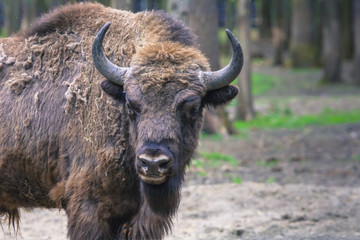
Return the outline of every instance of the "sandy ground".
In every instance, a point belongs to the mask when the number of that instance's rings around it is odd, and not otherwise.
[[[360,188],[334,187],[328,187],[305,185],[293,185],[263,184],[249,182],[241,185],[235,184],[198,185],[185,187],[182,194],[183,196],[178,215],[174,220],[174,228],[173,233],[164,239],[169,240],[194,239],[360,239]],[[66,239],[66,217],[63,211],[53,210],[36,210],[30,212],[22,211],[21,233],[17,239],[41,240],[46,239]],[[7,235],[4,239],[9,240],[16,239]]]

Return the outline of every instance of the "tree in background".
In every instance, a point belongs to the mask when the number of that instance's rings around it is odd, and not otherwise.
[[[124,10],[132,11],[133,9],[133,1],[131,0],[111,0],[111,6],[114,8]]]
[[[291,65],[294,67],[312,67],[316,65],[316,48],[314,44],[312,33],[313,21],[312,15],[311,2],[306,0],[292,0],[291,19],[290,51]]]
[[[49,2],[44,0],[29,0],[25,1],[20,1],[22,2],[21,6],[22,12],[21,24],[20,29],[23,30],[27,29],[34,20],[43,13],[48,12],[50,5],[49,7]],[[53,0],[55,1],[52,1],[52,6],[55,7],[62,4],[57,1]]]
[[[260,37],[263,39],[270,39],[271,37],[271,13],[271,9],[272,1],[266,0],[260,0],[258,5],[259,9],[258,10],[260,17],[261,20],[259,28],[260,32]]]
[[[180,20],[186,25],[188,25],[189,5],[189,0],[169,0],[168,3],[167,9],[169,10],[171,15]]]
[[[343,59],[350,60],[352,60],[354,48],[353,50],[354,45],[353,30],[353,3],[357,0],[343,0],[339,3],[340,7],[340,17],[342,36],[342,55]]]
[[[6,15],[5,25],[6,33],[9,35],[16,32],[20,29],[21,22],[21,18],[18,16],[21,16],[21,0],[7,0],[5,3],[5,17]]]
[[[188,26],[192,28],[199,38],[200,48],[203,53],[208,57],[212,71],[220,69],[219,56],[219,51],[218,28],[218,17],[217,4],[216,0],[198,1],[194,0],[190,0],[189,5]]]
[[[353,0],[353,21],[354,47],[354,54],[353,75],[353,80],[354,84],[359,85],[360,85],[360,0]]]
[[[341,45],[340,17],[339,11],[340,9],[340,0],[325,0],[324,3],[324,11],[323,18],[324,16],[323,25],[323,58],[324,74],[323,81],[329,83],[337,83],[341,82],[341,66],[342,62]]]
[[[243,68],[238,78],[238,84],[240,91],[237,98],[238,102],[236,108],[236,118],[240,120],[249,120],[253,118],[254,114],[252,98],[251,89],[251,59],[250,46],[249,15],[248,17],[250,2],[249,0],[238,0],[238,16],[239,42],[242,46],[244,57],[244,63]]]
[[[271,8],[273,17],[271,18],[272,36],[272,43],[274,47],[274,51],[273,60],[272,58],[273,65],[282,65],[283,63],[283,54],[285,46],[285,39],[286,33],[285,31],[284,2],[283,0],[273,0]]]

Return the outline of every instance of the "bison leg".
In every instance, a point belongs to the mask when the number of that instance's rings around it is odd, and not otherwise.
[[[94,240],[97,239],[113,239],[113,235],[110,224],[106,220],[102,219],[97,216],[98,209],[98,205],[96,201],[90,199],[81,201],[70,200],[67,206],[66,210],[68,217],[68,235],[71,240],[84,239]]]

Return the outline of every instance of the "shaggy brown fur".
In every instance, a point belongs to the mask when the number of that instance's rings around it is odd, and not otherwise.
[[[159,239],[171,230],[171,217],[175,214],[180,198],[180,187],[183,180],[185,165],[189,163],[198,141],[204,105],[224,104],[236,96],[237,88],[230,86],[211,92],[206,91],[197,74],[199,70],[209,71],[208,62],[197,48],[196,38],[188,28],[161,12],[143,12],[135,14],[103,7],[99,4],[87,3],[62,7],[36,21],[28,31],[0,41],[0,217],[5,216],[10,224],[17,225],[19,218],[18,207],[64,208],[68,216],[68,234],[71,239]],[[151,185],[140,181],[135,168],[135,155],[140,148],[150,142],[159,143],[169,149],[175,157],[175,173],[160,185]],[[117,65],[130,67],[134,70],[124,87],[114,85],[103,78],[94,67],[91,52],[94,36],[107,21],[112,23],[104,42],[105,53]],[[129,100],[136,103],[139,109],[127,108]]]

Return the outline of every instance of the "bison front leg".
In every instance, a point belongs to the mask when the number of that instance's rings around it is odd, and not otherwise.
[[[101,239],[107,240],[108,239],[114,239],[114,234],[111,230],[111,225],[110,227],[109,221],[99,216],[99,204],[93,199],[82,200],[74,199],[69,201],[66,211],[68,218],[68,235],[71,240],[84,239],[94,240]]]
[[[78,169],[76,173],[70,176],[66,184],[65,197],[67,201],[65,207],[68,218],[68,235],[71,240],[79,240],[84,239],[89,240],[102,239],[100,240],[116,239],[118,234],[123,228],[124,223],[128,221],[135,215],[138,210],[139,204],[138,198],[138,193],[121,188],[125,186],[132,189],[136,189],[132,184],[120,185],[121,181],[116,178],[112,178],[114,181],[107,184],[106,180],[98,176],[96,172],[90,169]],[[112,186],[111,190],[108,185]]]
[[[90,240],[103,239],[105,240],[114,238],[109,221],[107,221],[106,211],[102,211],[107,208],[101,199],[100,201],[99,192],[101,189],[96,177],[91,169],[85,168],[81,169],[76,169],[75,174],[71,174],[66,184],[65,191],[66,205],[65,207],[68,218],[68,235],[71,240],[75,240],[86,239]]]

